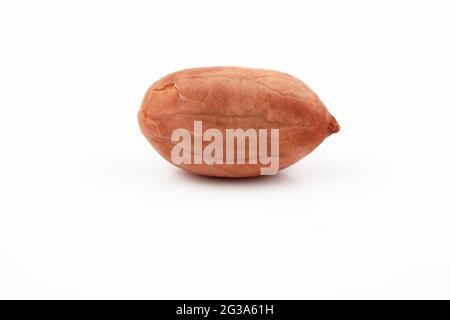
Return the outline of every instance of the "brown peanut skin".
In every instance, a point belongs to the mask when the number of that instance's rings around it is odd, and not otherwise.
[[[279,128],[279,170],[285,168],[300,160],[312,151],[328,136],[339,131],[339,125],[315,93],[300,80],[290,75],[276,71],[235,67],[207,67],[183,70],[168,75],[153,84],[147,91],[138,114],[138,120],[142,133],[160,154],[171,163],[171,150],[178,142],[171,142],[171,134],[175,129],[186,128],[193,134],[193,122],[201,120],[203,124],[203,132],[209,128],[220,129],[225,139],[225,129],[262,129]],[[182,164],[178,166],[200,175],[224,177],[250,177],[260,175],[260,164],[249,164],[244,164]],[[203,148],[209,143],[204,141]]]

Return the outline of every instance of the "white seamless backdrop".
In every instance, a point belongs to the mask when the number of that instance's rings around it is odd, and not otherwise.
[[[0,298],[178,298],[182,299],[273,298],[450,298],[449,140],[450,28],[449,1],[33,1],[1,1],[0,12]],[[343,128],[302,161],[273,177],[245,180],[203,179],[183,172],[163,160],[141,135],[137,122],[137,112],[146,89],[153,82],[168,73],[184,68],[215,65],[232,65],[273,69],[293,74],[307,83],[321,98]]]

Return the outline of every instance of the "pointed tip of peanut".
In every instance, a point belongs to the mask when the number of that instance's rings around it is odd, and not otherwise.
[[[340,126],[336,120],[332,115],[331,118],[330,122],[328,126],[328,130],[330,134],[332,134],[336,133],[340,131]]]

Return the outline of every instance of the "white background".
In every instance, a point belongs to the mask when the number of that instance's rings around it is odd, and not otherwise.
[[[2,1],[0,9],[0,298],[299,298],[450,298],[450,268],[449,143],[450,25],[448,1],[227,1]],[[302,78],[321,98],[343,127],[303,160],[274,177],[242,180],[207,179],[186,174],[162,159],[141,134],[137,122],[137,113],[146,88],[159,78],[178,69],[215,65],[232,65],[276,69]]]

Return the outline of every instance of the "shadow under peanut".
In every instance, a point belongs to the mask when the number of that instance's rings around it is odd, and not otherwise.
[[[184,170],[176,170],[173,175],[177,179],[189,183],[205,185],[222,186],[265,186],[276,185],[280,186],[295,185],[296,181],[291,177],[283,172],[279,172],[275,175],[266,175],[254,177],[239,178],[235,178],[213,177],[197,175],[188,171]]]

